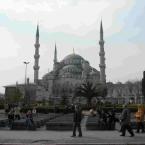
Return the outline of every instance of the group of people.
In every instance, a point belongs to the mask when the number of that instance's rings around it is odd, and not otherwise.
[[[106,110],[101,109],[103,110],[97,110],[97,112],[99,115],[99,121],[100,125],[101,125],[105,126],[108,130],[113,129],[112,127],[116,125],[114,124],[120,120],[117,118],[116,119],[115,112],[115,108],[113,108],[113,109],[108,111]]]
[[[125,136],[126,132],[126,130],[130,133],[130,137],[133,137],[134,135],[134,133],[131,124],[131,113],[130,111],[126,103],[126,105],[123,105],[123,109],[121,114],[120,117],[121,118],[116,118],[115,112],[115,108],[108,112],[103,110],[94,111],[93,109],[90,110],[90,114],[93,116],[95,116],[97,112],[98,114],[99,114],[100,122],[106,124],[108,127],[108,129],[111,129],[111,124],[120,121],[121,129],[120,128],[121,136]],[[74,109],[73,122],[73,132],[72,137],[75,137],[76,135],[76,129],[78,128],[79,135],[77,136],[82,137],[81,123],[82,115],[81,109],[79,105],[75,105]],[[144,120],[145,110],[143,105],[138,105],[138,109],[137,112],[135,112],[134,116],[136,120],[136,122],[137,128],[136,133],[139,133],[141,129],[142,134],[143,133],[145,132],[144,127]]]
[[[33,117],[38,115],[37,114],[36,108],[31,109],[33,110],[28,110],[26,114],[23,116],[20,111],[20,107],[16,106],[18,107],[11,108],[9,112],[8,113],[8,124],[10,128],[12,128],[13,122],[16,120],[20,120],[21,118],[25,118],[26,120],[26,125],[27,129],[29,129],[34,126],[34,124]]]

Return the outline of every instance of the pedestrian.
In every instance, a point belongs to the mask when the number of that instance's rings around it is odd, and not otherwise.
[[[34,123],[32,114],[31,110],[27,110],[29,111],[26,113],[26,125],[27,129],[32,129],[34,127]]]
[[[130,137],[133,137],[134,135],[133,131],[131,127],[131,123],[130,125],[131,121],[130,123],[131,117],[130,111],[127,107],[127,105],[123,105],[123,110],[121,116],[121,130],[122,134],[119,136],[125,136],[126,132],[127,129],[130,134]]]
[[[108,130],[114,129],[115,127],[116,120],[115,115],[115,111],[114,113],[112,109],[111,111],[108,112],[107,117],[107,126]]]
[[[101,116],[101,124],[103,128],[106,128],[107,126],[107,118],[108,112],[106,110],[102,109]]]
[[[75,137],[76,135],[76,129],[78,129],[79,135],[77,136],[82,137],[81,123],[82,115],[81,110],[79,105],[75,105],[73,119],[73,133],[72,137]]]
[[[135,114],[136,121],[137,125],[137,129],[136,133],[139,133],[140,131],[140,127],[142,131],[143,134],[144,130],[144,107],[142,105],[138,105],[138,110]]]
[[[10,128],[12,128],[14,120],[14,109],[12,107],[8,114],[8,124]]]

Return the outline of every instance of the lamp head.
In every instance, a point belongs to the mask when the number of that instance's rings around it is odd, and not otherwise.
[[[31,63],[29,62],[23,61],[25,62],[22,63],[27,64]]]

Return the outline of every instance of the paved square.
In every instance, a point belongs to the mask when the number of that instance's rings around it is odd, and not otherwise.
[[[44,128],[39,129],[41,130],[33,131],[18,131],[6,130],[0,131],[0,142],[3,143],[17,143],[44,144],[48,143],[55,144],[61,143],[59,144],[70,143],[101,143],[106,144],[104,143],[115,144],[145,144],[145,134],[139,133],[140,134],[135,134],[135,137],[130,138],[128,132],[125,137],[121,137],[119,132],[117,131],[83,131],[83,137],[79,138],[80,137],[71,137],[72,133],[71,131],[50,131],[44,130]]]

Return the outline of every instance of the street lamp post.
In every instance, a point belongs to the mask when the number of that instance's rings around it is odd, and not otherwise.
[[[25,103],[28,103],[28,99],[26,95],[26,91],[27,79],[27,66],[30,62],[23,61],[25,62],[23,62],[25,65],[25,84],[24,93],[24,97]]]
[[[26,65],[25,68],[25,83],[26,85],[27,73],[27,66],[30,62],[23,61],[25,62],[22,62]]]

